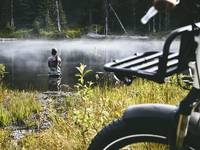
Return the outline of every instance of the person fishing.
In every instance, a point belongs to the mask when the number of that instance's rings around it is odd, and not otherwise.
[[[49,78],[49,90],[52,91],[56,91],[60,90],[61,76],[62,75],[61,70],[61,59],[58,55],[57,52],[58,54],[58,50],[56,48],[52,48],[51,52],[51,56],[48,59],[48,64],[49,70],[48,74]]]

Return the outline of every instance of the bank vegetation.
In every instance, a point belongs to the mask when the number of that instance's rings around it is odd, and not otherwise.
[[[84,66],[82,70],[79,68],[78,76],[80,77],[75,89],[74,94],[65,95],[61,101],[59,98],[53,96],[47,98],[52,99],[48,105],[48,120],[52,123],[48,128],[44,129],[39,128],[42,116],[42,112],[46,109],[38,96],[42,93],[31,91],[22,91],[7,89],[4,84],[0,86],[0,149],[25,149],[29,150],[42,149],[62,150],[60,149],[71,150],[86,150],[91,140],[100,129],[104,126],[122,115],[123,111],[130,105],[134,105],[144,103],[178,104],[181,98],[183,98],[188,92],[177,86],[174,78],[171,78],[167,84],[156,84],[156,83],[141,79],[136,79],[131,86],[127,86],[122,84],[112,85],[106,83],[103,85],[96,85],[94,86],[92,82],[85,81],[83,75],[87,75],[84,71]],[[24,136],[19,139],[13,139],[13,127],[22,127],[26,129],[32,129],[32,132],[27,132]]]

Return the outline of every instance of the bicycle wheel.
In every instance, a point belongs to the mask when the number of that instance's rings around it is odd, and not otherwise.
[[[169,133],[168,132],[170,128],[169,124],[165,122],[165,120],[161,118],[159,119],[154,119],[152,118],[151,120],[142,118],[137,118],[131,122],[127,122],[122,119],[115,121],[100,131],[93,140],[88,149],[89,150],[112,150],[125,149],[132,150],[130,149],[137,150],[156,150],[168,150],[169,148],[168,143],[169,145],[169,141],[168,137]],[[163,145],[154,145],[149,143],[158,143]]]

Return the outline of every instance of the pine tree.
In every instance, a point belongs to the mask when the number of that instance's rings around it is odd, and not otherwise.
[[[54,25],[58,31],[61,31],[61,27],[65,27],[66,25],[66,18],[65,13],[63,9],[62,1],[60,0],[47,0],[49,1],[48,12],[52,21]]]
[[[4,30],[6,27],[6,26],[10,24],[10,9],[9,5],[10,7],[9,2],[8,0],[1,0],[0,3],[1,1],[0,8],[0,30]]]
[[[32,25],[34,21],[36,13],[34,10],[34,0],[15,0],[15,19],[16,17],[15,22],[17,23],[18,27],[24,27],[28,28],[32,27]]]
[[[50,15],[50,11],[51,1],[49,0],[35,0],[34,3],[36,15],[35,16],[35,20],[39,22],[41,27],[43,28],[50,29],[51,29],[53,25],[52,24],[51,18]]]

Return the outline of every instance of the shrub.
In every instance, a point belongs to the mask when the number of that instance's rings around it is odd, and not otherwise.
[[[33,32],[32,30],[33,34],[39,34],[40,32],[40,22],[36,20],[35,20],[33,24]]]
[[[0,83],[2,79],[3,79],[5,71],[5,65],[1,64],[0,65]]]
[[[81,37],[81,34],[82,32],[80,28],[76,28],[78,29],[69,29],[62,31],[70,38],[76,38]]]
[[[41,105],[36,100],[35,94],[33,93],[19,92],[15,92],[12,98],[8,103],[7,108],[10,113],[12,116],[13,121],[18,125],[23,124],[21,125],[27,124],[25,125],[33,124],[27,120],[33,114],[39,113],[39,112],[41,109]],[[33,122],[35,121],[33,120],[32,120]]]
[[[30,92],[20,91],[14,90],[16,91],[10,90],[1,86],[0,87],[0,127],[4,126],[13,125],[24,125],[27,127],[35,126],[37,123],[37,118],[34,116],[38,116],[40,111],[42,110],[41,104],[37,99],[37,92]]]
[[[13,146],[11,132],[10,130],[0,129],[0,149],[3,150],[14,149],[14,144]]]
[[[0,104],[0,126],[3,127],[1,126],[6,126],[10,124],[11,122],[11,118],[9,112],[4,108],[2,104]]]
[[[17,30],[17,31],[13,33],[12,37],[19,38],[30,38],[31,37],[32,29],[21,29]]]
[[[64,39],[69,37],[63,32],[55,32],[51,37],[51,38],[56,39]]]
[[[13,27],[8,23],[7,23],[5,28],[4,31],[5,34],[10,34],[15,31],[15,27]]]

